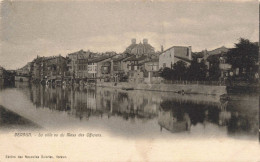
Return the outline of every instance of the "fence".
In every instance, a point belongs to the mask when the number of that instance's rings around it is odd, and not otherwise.
[[[227,84],[223,81],[185,81],[171,80],[172,81],[167,80],[163,80],[162,83],[167,84],[178,84],[189,85],[194,84],[209,85],[214,85],[223,86]]]

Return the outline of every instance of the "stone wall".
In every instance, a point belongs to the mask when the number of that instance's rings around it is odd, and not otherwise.
[[[15,76],[15,81],[22,82],[28,82],[29,81],[29,77],[17,76]]]
[[[189,94],[200,94],[219,95],[225,94],[227,93],[226,88],[226,86],[221,86],[207,85],[189,84],[191,85],[175,84],[137,84],[122,82],[118,83],[104,82],[105,83],[101,83],[97,84],[97,86],[104,87],[109,87],[122,89],[126,89],[145,90],[155,91],[172,92],[180,92],[184,91],[184,93]]]

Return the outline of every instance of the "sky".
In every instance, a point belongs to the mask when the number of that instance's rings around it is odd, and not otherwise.
[[[138,43],[147,37],[149,43],[159,52],[161,44],[166,49],[175,45],[192,46],[192,51],[211,50],[221,46],[233,47],[234,43],[237,43],[240,37],[246,38],[253,42],[257,42],[259,38],[259,20],[258,1],[247,1],[243,2],[229,1],[150,1],[146,0],[134,1],[114,1],[110,0],[88,1],[7,1],[3,0],[1,4],[0,35],[0,65],[7,69],[16,69],[22,67],[28,62],[32,61],[37,55],[42,56],[60,55],[65,56],[69,53],[81,50],[89,50],[95,52],[115,51],[119,53],[123,52],[130,44],[132,38],[136,38]]]

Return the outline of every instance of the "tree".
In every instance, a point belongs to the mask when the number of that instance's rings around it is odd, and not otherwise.
[[[210,62],[209,71],[209,80],[211,80],[215,81],[219,80],[219,79],[221,75],[221,71],[219,65],[220,64],[219,57],[215,56],[213,56],[209,59],[211,60],[207,60]]]
[[[177,80],[184,80],[186,79],[187,71],[187,64],[184,62],[180,60],[181,61],[176,62],[173,66],[173,71],[174,75],[173,78]]]
[[[174,71],[172,69],[165,67],[167,68],[160,69],[159,73],[161,77],[167,80],[172,80],[174,75]]]
[[[228,51],[227,56],[227,62],[231,64],[233,69],[238,68],[239,68],[239,74],[240,76],[244,75],[241,73],[245,72],[247,77],[249,75],[253,72],[255,72],[255,67],[258,60],[258,45],[249,41],[248,39],[240,38],[239,43],[235,44],[235,48],[232,49]]]
[[[199,63],[198,63],[196,58],[193,58],[193,59],[189,68],[188,69],[187,74],[187,78],[188,80],[197,81],[201,81],[206,80],[207,70],[207,65],[206,65],[204,60],[203,60]]]

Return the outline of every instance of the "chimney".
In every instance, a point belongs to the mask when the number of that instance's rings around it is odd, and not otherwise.
[[[148,44],[148,39],[143,39],[143,44]]]
[[[136,39],[134,37],[131,41],[132,44],[136,44]]]
[[[165,51],[164,50],[163,45],[161,45],[161,52]]]

